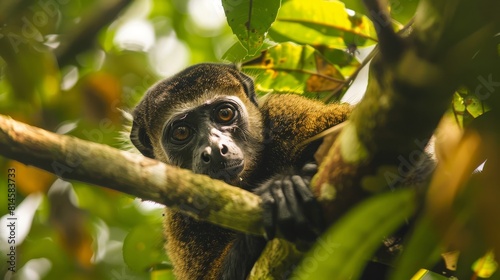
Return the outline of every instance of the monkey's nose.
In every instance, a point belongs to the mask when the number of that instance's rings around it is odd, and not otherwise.
[[[209,146],[205,148],[201,154],[201,158],[204,164],[210,164],[213,162],[220,162],[221,166],[225,161],[226,163],[229,152],[229,148],[227,145],[223,144],[219,144],[218,147],[211,147]]]
[[[221,155],[225,155],[227,154],[229,150],[227,146],[223,144],[222,144],[220,148],[220,151]]]

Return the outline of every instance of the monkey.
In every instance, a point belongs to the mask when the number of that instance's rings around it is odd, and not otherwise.
[[[196,219],[174,210],[165,209],[165,226],[166,250],[173,265],[177,279],[246,279],[255,262],[260,255],[267,241],[275,237],[277,230],[288,240],[301,240],[312,242],[323,226],[320,207],[309,188],[310,180],[317,170],[313,155],[321,142],[316,141],[304,146],[299,145],[311,137],[346,120],[352,110],[352,106],[348,104],[328,104],[291,94],[271,94],[257,99],[252,78],[238,70],[236,66],[231,64],[203,63],[189,67],[175,75],[158,82],[147,91],[132,113],[133,118],[130,139],[134,146],[145,156],[221,180],[259,195],[263,201],[266,238],[239,233]]]

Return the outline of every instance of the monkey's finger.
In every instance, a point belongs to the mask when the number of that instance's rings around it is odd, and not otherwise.
[[[272,195],[275,200],[276,204],[277,216],[276,215],[277,221],[276,227],[280,230],[283,235],[285,239],[292,241],[295,239],[294,228],[293,216],[288,207],[287,200],[285,194],[283,190],[282,181],[277,179],[273,184],[272,189]]]
[[[306,175],[312,176],[316,174],[318,170],[318,165],[315,163],[308,163],[303,166],[301,171]]]
[[[302,208],[299,204],[301,199],[297,197],[297,193],[293,182],[290,177],[282,179],[282,189],[285,196],[288,208],[296,224],[302,225],[306,223],[306,219],[302,213]]]
[[[289,176],[286,176],[282,181],[282,189],[286,199],[287,204],[287,208],[288,208],[291,215],[294,228],[284,229],[288,232],[295,232],[296,234],[295,228],[303,228],[307,227],[307,221],[303,213],[303,211],[294,188],[294,184]]]
[[[298,175],[295,175],[291,177],[291,181],[292,181],[294,185],[298,195],[302,202],[307,205],[312,201],[316,200],[309,186],[308,181],[309,180],[306,180],[302,177]]]
[[[307,176],[302,176],[302,179],[304,183],[308,188],[310,191],[310,187],[311,177]],[[311,192],[312,194],[312,191]]]
[[[263,224],[265,232],[265,237],[268,241],[275,237],[276,228],[275,224],[276,218],[276,212],[275,201],[269,189],[268,191],[261,193],[260,197],[261,197],[262,201],[263,213]]]
[[[325,223],[321,207],[314,196],[311,189],[310,189],[308,180],[300,176],[295,175],[291,178],[295,188],[295,190],[298,194],[298,196],[302,203],[302,208],[305,215],[308,221],[314,228],[322,230],[325,228]]]
[[[299,198],[295,189],[296,187],[292,181],[290,176],[283,179],[283,190],[287,199],[288,207],[290,211],[293,216],[293,222],[294,228],[283,229],[283,231],[288,232],[294,233],[293,238],[289,237],[288,240],[295,240],[304,241],[308,243],[315,241],[318,234],[314,232],[312,227],[311,227],[309,219],[307,219],[304,213],[305,208],[302,202],[301,198]]]

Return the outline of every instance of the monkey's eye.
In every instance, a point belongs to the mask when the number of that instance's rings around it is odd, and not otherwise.
[[[191,129],[187,126],[181,125],[179,125],[174,127],[171,133],[171,138],[176,142],[183,142],[187,141],[190,137],[192,133]]]
[[[226,104],[225,104],[216,108],[215,114],[215,118],[217,122],[224,123],[228,123],[234,120],[234,119],[236,115],[236,111],[234,107],[230,105]]]

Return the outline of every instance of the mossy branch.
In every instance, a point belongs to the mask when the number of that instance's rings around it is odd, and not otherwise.
[[[11,159],[46,170],[64,179],[69,179],[106,187],[147,200],[153,201],[184,212],[196,218],[203,219],[222,226],[240,231],[263,235],[261,201],[259,197],[242,189],[231,186],[221,181],[212,179],[207,176],[198,174],[129,152],[118,150],[108,146],[82,140],[74,137],[52,133],[42,129],[18,122],[6,116],[0,115],[0,154]]]
[[[426,145],[443,114],[449,107],[453,93],[469,73],[469,66],[475,53],[498,32],[499,21],[493,13],[488,14],[484,7],[500,7],[499,3],[492,0],[471,1],[465,0],[452,0],[444,1],[421,0],[419,4],[411,33],[405,37],[394,33],[389,22],[376,22],[379,44],[385,46],[373,59],[370,66],[369,82],[364,98],[357,106],[338,138],[320,151],[329,150],[313,183],[315,193],[324,206],[326,215],[331,224],[356,203],[373,194],[394,187],[406,176],[405,171],[416,166],[419,155],[423,154]],[[373,0],[364,0],[372,15],[388,14],[385,1]],[[463,18],[472,13],[482,20],[463,28]],[[448,11],[448,7],[454,7],[453,12]],[[487,16],[480,16],[484,12]]]

